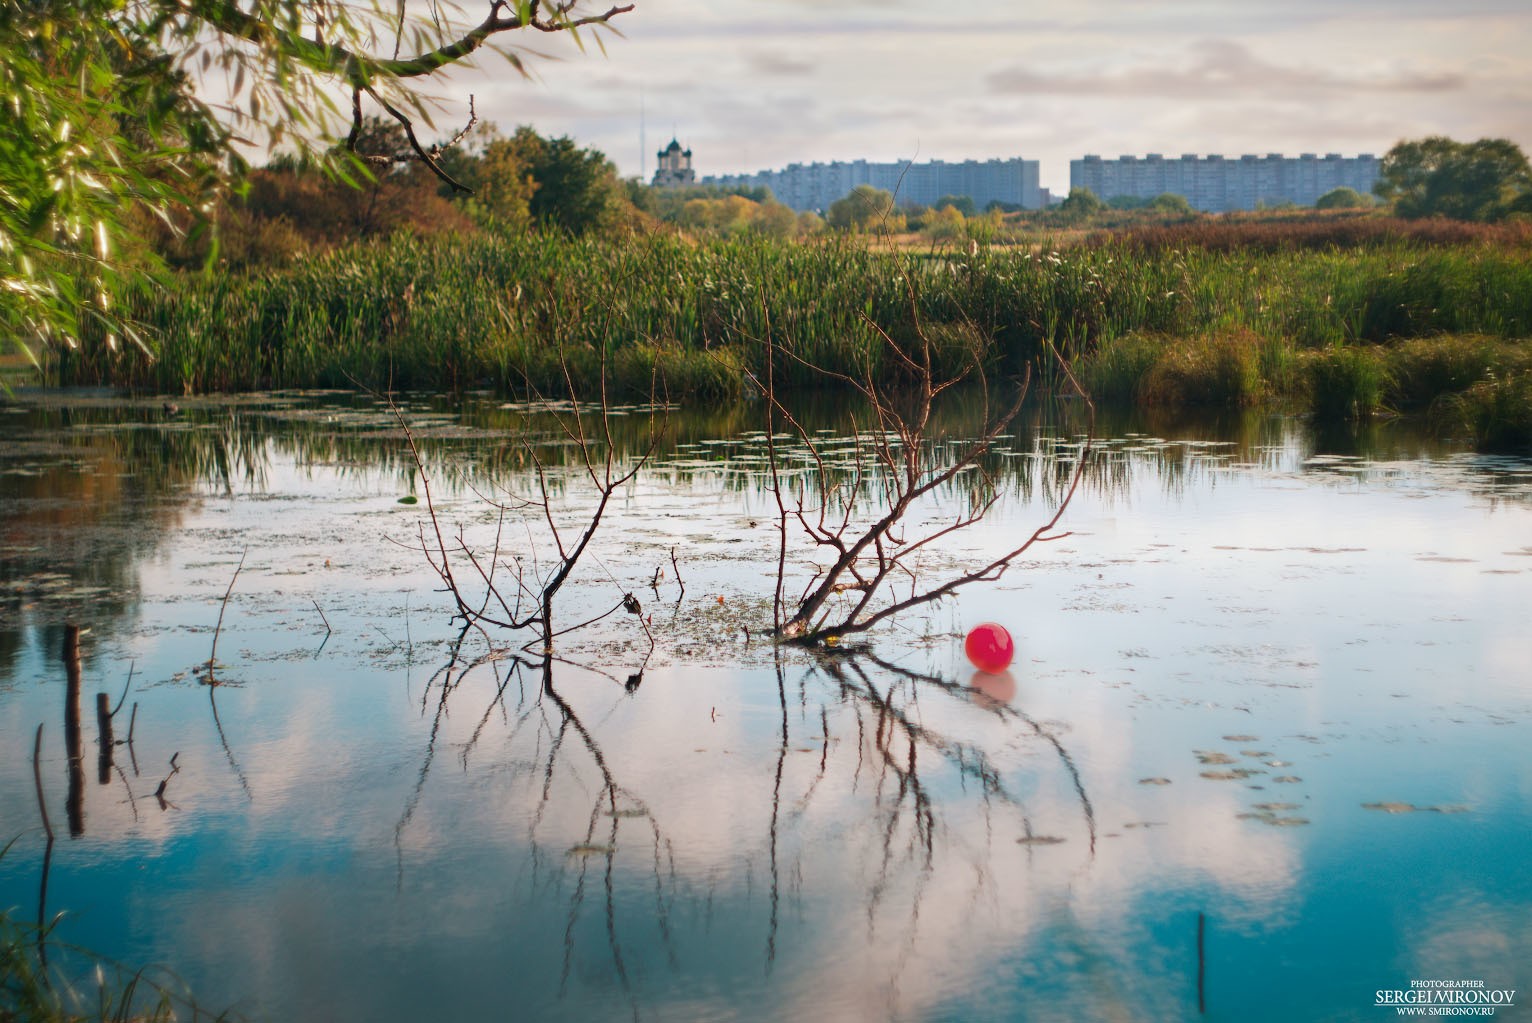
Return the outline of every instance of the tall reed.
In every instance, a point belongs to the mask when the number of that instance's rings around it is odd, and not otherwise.
[[[822,381],[813,370],[881,359],[880,330],[897,338],[924,330],[956,357],[975,347],[989,370],[1010,372],[1041,363],[1051,345],[1073,360],[1092,356],[1129,337],[1256,339],[1261,372],[1291,371],[1295,351],[1465,333],[1497,339],[1532,338],[1532,249],[1467,242],[1439,247],[1404,238],[1328,250],[1145,246],[1129,240],[1055,251],[981,250],[975,254],[886,252],[834,238],[803,243],[751,237],[696,241],[666,233],[621,239],[527,235],[395,239],[336,251],[278,272],[182,275],[171,286],[131,296],[130,311],[158,341],[158,358],[92,346],[64,357],[59,370],[65,383],[107,382],[167,392],[350,385],[448,389],[518,386],[566,363],[584,375],[604,366],[632,391],[646,389],[655,373],[671,379],[673,393],[733,394],[763,369],[767,339],[782,355],[777,378],[789,385]]]

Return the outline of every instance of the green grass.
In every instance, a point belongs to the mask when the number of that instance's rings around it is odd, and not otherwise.
[[[1480,450],[1532,454],[1532,372],[1523,370],[1502,376],[1492,374],[1459,394],[1448,396],[1441,401],[1442,415],[1452,425],[1462,427]]]
[[[1305,363],[1309,380],[1311,409],[1317,417],[1324,419],[1367,419],[1384,409],[1384,398],[1392,375],[1385,356],[1375,348],[1367,346],[1336,346],[1308,353]]]
[[[109,383],[170,393],[349,385],[450,390],[484,387],[563,393],[565,371],[588,393],[602,375],[612,395],[730,398],[748,389],[746,371],[763,377],[767,339],[782,353],[775,376],[786,387],[824,384],[814,367],[890,369],[879,332],[905,342],[924,332],[942,365],[954,368],[978,360],[991,375],[1048,365],[1052,346],[1074,362],[1099,397],[1165,404],[1245,404],[1270,397],[1299,402],[1323,415],[1364,415],[1385,407],[1416,408],[1469,388],[1532,339],[1532,246],[1470,234],[1438,240],[1382,232],[1358,246],[1197,244],[1194,235],[1097,241],[1061,251],[981,250],[976,254],[883,251],[833,238],[805,243],[756,238],[693,240],[667,233],[615,240],[548,235],[410,237],[334,251],[284,270],[181,276],[172,287],[131,296],[128,309],[159,341],[158,359],[96,345],[61,358],[57,378],[64,383]]]
[[[149,975],[150,971],[129,969],[53,940],[48,931],[14,921],[10,911],[0,911],[0,1021],[20,1023],[168,1023],[175,1020],[226,1019],[203,1010],[177,990],[178,984]]]

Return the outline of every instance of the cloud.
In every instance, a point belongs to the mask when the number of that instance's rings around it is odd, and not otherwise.
[[[1262,59],[1237,41],[1211,38],[1196,45],[1183,67],[1141,65],[1101,74],[1048,72],[1034,65],[1009,67],[986,75],[986,86],[998,93],[1054,94],[1210,100],[1279,94],[1289,98],[1370,93],[1434,93],[1462,91],[1467,85],[1467,76],[1457,72],[1339,73],[1323,68],[1279,64]]]
[[[817,62],[804,56],[778,52],[754,51],[744,55],[744,60],[748,68],[755,73],[775,77],[801,75],[811,73],[819,66]]]

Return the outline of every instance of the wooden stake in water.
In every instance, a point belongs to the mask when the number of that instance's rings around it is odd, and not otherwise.
[[[80,711],[81,675],[79,641],[81,631],[79,625],[66,625],[62,656],[66,671],[65,739],[68,759],[69,785],[66,806],[70,835],[76,838],[84,833],[84,814],[83,809],[84,781],[81,744]]]

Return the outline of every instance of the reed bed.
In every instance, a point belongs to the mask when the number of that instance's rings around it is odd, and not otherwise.
[[[171,393],[348,385],[429,389],[565,390],[567,374],[585,389],[604,376],[611,392],[727,397],[747,393],[764,374],[768,338],[780,357],[774,371],[784,387],[825,383],[819,369],[881,363],[880,332],[901,340],[924,333],[953,367],[977,358],[991,374],[1049,364],[1053,347],[1084,371],[1102,395],[1172,403],[1248,403],[1268,396],[1318,396],[1319,411],[1429,403],[1433,386],[1467,389],[1498,363],[1494,352],[1532,337],[1532,246],[1476,230],[1443,242],[1394,232],[1385,226],[1343,228],[1367,233],[1365,245],[1253,244],[1240,249],[1192,230],[1147,243],[1142,232],[1060,251],[896,252],[833,239],[803,243],[760,238],[697,240],[666,233],[618,239],[540,234],[413,237],[337,250],[281,271],[187,275],[131,297],[131,312],[159,342],[157,358],[90,346],[61,360],[63,382],[116,384]],[[1468,351],[1451,371],[1426,371],[1413,342],[1463,335]],[[1386,349],[1379,359],[1415,367],[1368,384],[1357,357],[1335,353],[1358,346]],[[1377,396],[1331,402],[1329,395],[1347,379]]]

